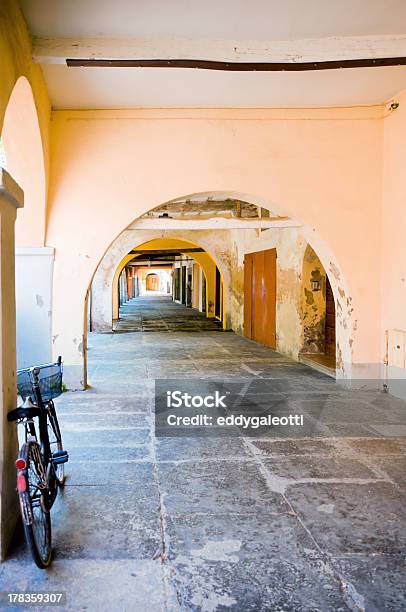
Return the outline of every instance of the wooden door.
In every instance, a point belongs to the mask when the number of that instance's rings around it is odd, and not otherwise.
[[[244,261],[244,336],[276,349],[276,249],[272,249],[246,255]]]

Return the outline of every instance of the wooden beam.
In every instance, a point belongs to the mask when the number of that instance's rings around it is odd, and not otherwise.
[[[135,249],[129,252],[131,253],[138,254],[146,254],[151,255],[158,254],[163,255],[168,254],[172,254],[178,249],[171,249]],[[202,252],[205,250],[199,247],[194,248],[187,248],[181,249],[183,253],[196,252]]]
[[[33,56],[34,62],[43,63],[65,64],[67,59],[80,61],[91,60],[136,62],[147,61],[165,62],[170,61],[199,62],[205,61],[222,64],[256,64],[295,65],[322,64],[326,62],[341,62],[349,60],[393,59],[406,57],[406,34],[399,35],[336,37],[287,41],[190,39],[180,38],[139,39],[135,38],[33,38]]]
[[[67,67],[114,68],[176,68],[239,72],[284,72],[313,71],[352,68],[364,68],[406,65],[406,56],[402,57],[356,59],[313,62],[231,62],[204,60],[176,59],[165,60],[155,59],[78,59],[66,58]]]
[[[134,222],[127,230],[151,229],[164,230],[168,229],[173,230],[179,230],[240,229],[263,229],[293,227],[301,227],[302,225],[299,221],[285,217],[281,217],[277,218],[273,217],[259,219],[247,218],[225,218],[218,217],[209,219],[179,219],[157,218],[141,218]]]

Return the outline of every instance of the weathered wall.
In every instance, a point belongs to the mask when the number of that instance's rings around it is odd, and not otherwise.
[[[318,257],[309,245],[305,251],[304,256],[301,289],[302,312],[303,320],[303,342],[301,351],[304,353],[323,353],[325,349],[326,298],[326,273]],[[320,286],[318,291],[312,290],[312,281],[317,281]]]
[[[386,352],[385,332],[388,332],[388,355],[389,367],[386,373],[392,379],[406,379],[405,361],[406,345],[406,257],[405,246],[406,224],[406,149],[405,145],[406,131],[406,91],[395,98],[400,103],[399,108],[386,116],[384,120],[384,161],[383,184],[382,227],[382,249],[381,288],[382,312],[381,353],[383,358]],[[406,397],[406,380],[400,386],[393,381],[389,381],[389,388],[393,393],[398,385],[398,394]]]
[[[301,307],[301,278],[304,249],[306,245],[306,240],[301,230],[293,228],[267,230],[263,232],[257,230],[233,231],[232,236],[232,278],[231,305],[232,327],[239,333],[243,334],[244,308],[243,300],[244,294],[244,254],[275,248],[277,252],[276,271],[276,330],[277,350],[297,360],[301,346],[303,333]]]

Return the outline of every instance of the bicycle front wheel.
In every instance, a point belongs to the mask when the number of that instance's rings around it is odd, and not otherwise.
[[[21,448],[20,457],[25,460],[26,467],[18,473],[17,484],[25,537],[35,564],[41,569],[45,569],[50,566],[52,559],[51,536],[51,524],[49,507],[49,490],[39,445],[36,441],[30,440]]]
[[[54,439],[52,440],[50,437],[51,445],[55,444],[58,451],[63,451],[63,446],[61,433],[58,420],[56,413],[55,407],[52,399],[49,403],[48,414],[49,421],[52,429]],[[65,478],[64,465],[63,463],[55,466],[55,472],[58,483],[61,486],[63,486]]]

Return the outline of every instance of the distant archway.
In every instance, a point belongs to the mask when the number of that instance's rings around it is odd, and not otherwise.
[[[158,274],[154,273],[148,273],[146,277],[146,291],[153,291],[158,292],[159,290],[159,278]]]

